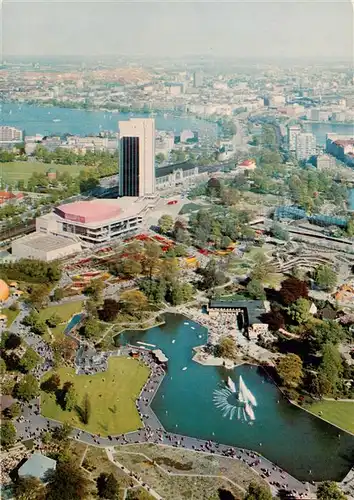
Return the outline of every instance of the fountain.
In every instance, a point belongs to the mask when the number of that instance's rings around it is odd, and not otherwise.
[[[243,380],[242,375],[239,378],[238,391],[234,382],[229,376],[226,383],[228,387],[219,390],[215,390],[213,399],[216,407],[220,408],[224,417],[229,416],[230,420],[233,418],[236,413],[239,420],[250,421],[255,421],[255,416],[253,408],[257,406],[257,402],[256,399]]]

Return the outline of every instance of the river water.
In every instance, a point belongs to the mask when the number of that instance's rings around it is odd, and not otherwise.
[[[221,367],[202,366],[192,360],[194,346],[205,344],[208,330],[182,316],[169,314],[164,325],[144,331],[133,331],[125,332],[116,337],[117,344],[129,343],[135,345],[139,340],[162,349],[169,359],[167,374],[151,406],[165,428],[169,431],[255,450],[285,469],[294,476],[302,480],[341,479],[349,470],[354,458],[354,437],[288,403],[262,369],[249,365],[245,365],[228,371]],[[216,407],[213,398],[214,391],[226,386],[224,381],[230,376],[237,385],[239,375],[241,374],[247,386],[255,396],[258,404],[255,410],[256,419],[252,424],[233,418],[224,417],[220,409]]]

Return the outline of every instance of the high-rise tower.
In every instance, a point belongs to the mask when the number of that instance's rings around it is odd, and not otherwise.
[[[119,121],[119,143],[120,147],[119,158],[119,195],[136,197],[151,196],[155,194],[155,121],[151,118],[143,119],[137,118],[133,118],[127,121]]]

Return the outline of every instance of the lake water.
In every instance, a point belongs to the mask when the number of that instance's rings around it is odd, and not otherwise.
[[[354,436],[345,433],[300,409],[288,403],[262,369],[247,364],[230,371],[222,367],[209,367],[200,365],[192,361],[194,346],[204,344],[207,338],[206,329],[182,316],[168,314],[164,325],[145,331],[133,331],[125,332],[116,337],[117,345],[128,343],[135,345],[138,340],[155,345],[163,351],[169,359],[167,374],[151,406],[165,428],[169,431],[251,449],[257,451],[301,480],[318,480],[331,479],[340,480],[349,470],[354,460]],[[213,399],[213,391],[225,386],[225,381],[229,375],[237,385],[238,375],[242,375],[247,386],[256,397],[258,405],[255,409],[256,420],[251,424],[234,419],[224,418],[220,409],[215,406]]]
[[[118,128],[118,121],[130,119],[131,115],[127,113],[111,113],[100,111],[91,111],[53,107],[45,107],[25,105],[20,105],[16,103],[1,103],[0,123],[24,129],[27,135],[33,135],[37,133],[44,135],[61,135],[67,133],[83,135],[96,134],[103,130],[116,132]],[[155,117],[156,129],[161,130],[169,130],[178,133],[185,129],[191,129],[199,132],[202,142],[207,137],[216,138],[219,128],[216,124],[190,116],[183,118],[169,114],[165,116],[161,113]],[[305,128],[315,134],[318,144],[325,145],[326,133],[335,133],[354,136],[354,124],[304,123]],[[146,117],[147,115],[136,113],[135,117]],[[52,120],[61,120],[56,123]]]
[[[36,133],[44,135],[62,135],[66,133],[82,135],[97,134],[103,130],[107,131],[118,132],[118,120],[128,120],[132,115],[128,113],[113,113],[98,111],[91,111],[53,107],[44,107],[25,105],[20,105],[13,103],[2,103],[2,109],[0,115],[0,123],[6,125],[17,127],[24,130],[27,135],[35,135]],[[160,114],[154,117],[157,130],[165,130],[174,131],[178,133],[185,129],[191,129],[198,132],[202,140],[207,136],[211,138],[216,138],[219,128],[216,124],[192,117],[184,118],[168,115]],[[147,117],[148,115],[136,113],[134,117]],[[60,120],[58,123],[52,120]]]
[[[341,124],[319,123],[306,123],[306,120],[303,124],[305,130],[313,133],[316,138],[317,144],[323,146],[326,142],[326,135],[330,133],[341,135],[350,135],[354,138],[354,124]]]

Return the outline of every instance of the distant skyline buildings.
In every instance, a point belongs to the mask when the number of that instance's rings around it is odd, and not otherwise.
[[[204,2],[140,1],[138,10],[135,2],[87,2],[76,0],[70,2],[70,16],[65,2],[53,0],[43,1],[4,1],[0,12],[2,27],[2,57],[9,55],[30,55],[39,56],[74,55],[91,56],[123,54],[127,56],[188,57],[192,55],[261,59],[324,58],[353,59],[353,8],[350,1],[335,0],[322,2],[311,0],[300,2],[285,0],[279,2],[260,1]],[[328,36],[335,28],[334,24],[340,27],[332,38]],[[120,19],[120,29],[116,30],[116,19]]]
[[[118,122],[119,132],[119,194],[122,198],[124,196],[137,197],[152,196],[155,192],[155,120],[152,118],[132,118],[132,119]]]

